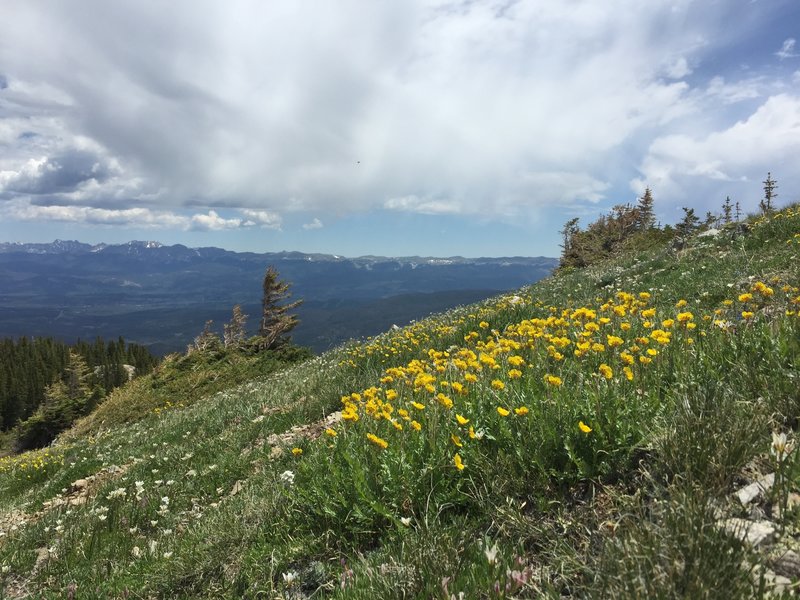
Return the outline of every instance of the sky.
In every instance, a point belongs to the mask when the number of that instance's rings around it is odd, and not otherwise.
[[[617,204],[634,203],[649,185],[661,224],[679,221],[684,206],[718,213],[727,195],[748,212],[756,212],[768,171],[777,182],[778,206],[800,199],[800,0],[519,0],[405,0],[401,2],[277,0],[137,0],[133,2],[33,0],[4,0],[0,5],[0,242],[47,242],[58,238],[116,244],[135,239],[259,252],[291,250],[353,256],[558,256],[559,230],[566,220],[579,216],[584,226]]]

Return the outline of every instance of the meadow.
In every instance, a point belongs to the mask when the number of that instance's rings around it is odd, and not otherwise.
[[[800,208],[793,206],[710,235],[695,237],[679,250],[666,244],[584,269],[565,271],[514,293],[432,317],[293,365],[272,364],[257,371],[229,362],[174,359],[113,397],[49,448],[0,460],[0,578],[3,598],[137,598],[718,598],[790,597],[800,586],[800,453],[796,441],[800,401]],[[737,492],[761,481],[759,491],[745,503]],[[760,539],[750,534],[760,527],[769,530]]]

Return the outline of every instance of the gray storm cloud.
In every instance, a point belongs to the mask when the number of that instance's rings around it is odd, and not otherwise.
[[[0,37],[0,201],[28,202],[30,206],[81,206],[106,210],[201,211],[186,226],[211,229],[250,226],[281,228],[281,214],[298,210],[320,215],[379,209],[440,214],[484,214],[508,217],[549,204],[599,203],[622,171],[631,147],[652,148],[639,167],[642,175],[670,173],[670,184],[679,185],[679,170],[661,166],[663,141],[675,124],[700,120],[716,106],[709,82],[687,83],[722,32],[721,16],[736,2],[729,0],[714,4],[664,0],[560,3],[538,0],[509,3],[486,2],[320,3],[302,1],[154,2],[113,3],[89,0],[78,5],[33,0],[0,7],[0,22],[7,24]],[[224,219],[211,210],[223,207],[240,210],[241,219]],[[709,144],[684,145],[705,155]]]

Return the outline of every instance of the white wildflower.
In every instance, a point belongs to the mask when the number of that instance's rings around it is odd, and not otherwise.
[[[134,546],[131,550],[131,553],[134,558],[139,558],[141,555],[141,550],[138,546]]]
[[[793,450],[793,443],[787,439],[786,433],[777,433],[773,432],[772,437],[771,454],[775,456],[778,462],[782,462]]]
[[[411,517],[401,517],[400,520],[403,525],[407,527],[410,526],[411,520],[412,520]]]
[[[490,565],[496,564],[497,560],[498,548],[496,542],[490,549],[487,543],[484,549],[484,553]]]
[[[288,571],[290,572],[282,573],[282,577],[287,586],[292,586],[294,582],[297,578],[297,573],[292,571]]]
[[[285,483],[290,485],[294,483],[295,475],[293,471],[287,470],[280,474],[281,481]]]

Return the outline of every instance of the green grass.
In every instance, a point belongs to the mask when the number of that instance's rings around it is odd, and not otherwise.
[[[580,271],[564,273],[512,294],[456,310],[295,365],[227,355],[172,359],[153,376],[127,385],[49,449],[0,460],[0,573],[5,597],[78,598],[501,598],[506,597],[715,598],[745,598],[764,596],[769,557],[720,529],[720,518],[750,516],[730,495],[758,472],[779,471],[779,484],[756,508],[782,532],[779,543],[791,546],[798,535],[798,515],[785,501],[800,488],[800,459],[795,445],[781,461],[770,451],[773,431],[785,433],[792,444],[800,411],[800,212],[793,208],[754,224],[750,235],[697,238],[679,253],[661,245]],[[85,478],[87,495],[72,485]],[[345,419],[323,420],[343,409]]]

